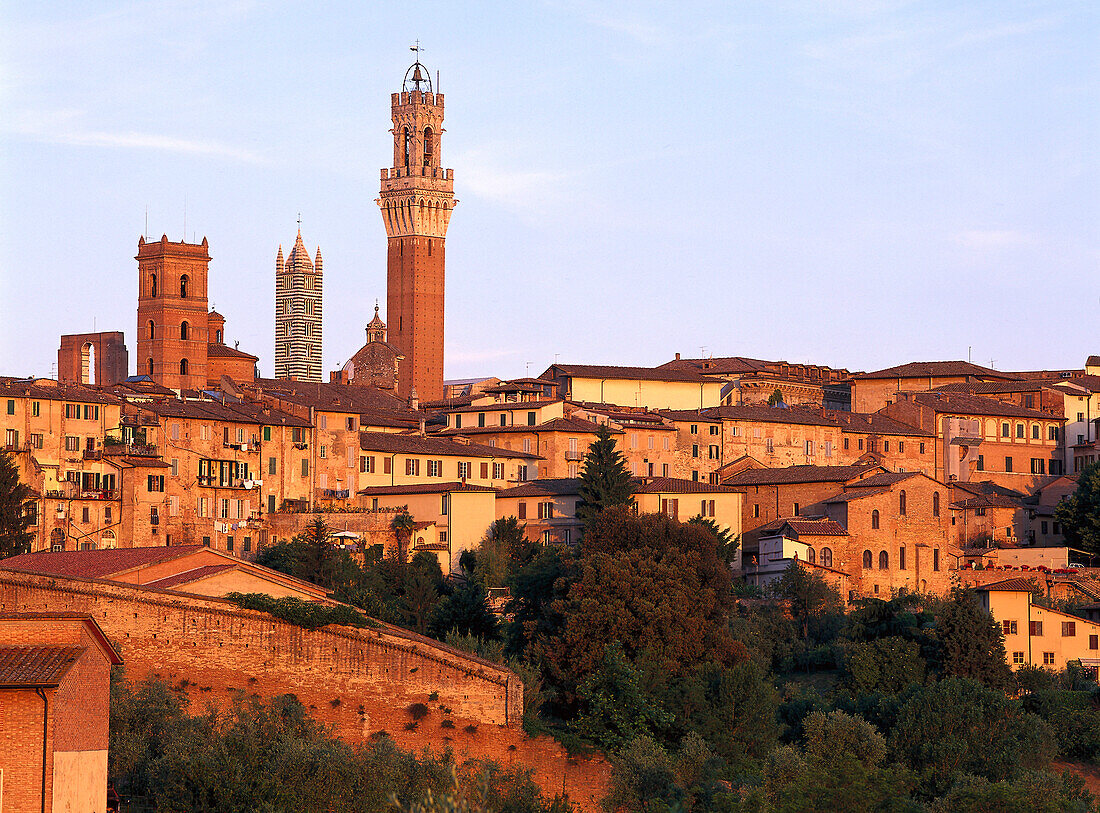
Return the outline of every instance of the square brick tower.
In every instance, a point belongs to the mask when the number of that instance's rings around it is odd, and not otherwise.
[[[138,242],[139,289],[137,319],[137,374],[150,376],[157,383],[172,389],[203,389],[207,383],[208,338],[207,288],[209,256],[207,238],[197,245],[169,242],[165,235],[160,241],[146,243],[143,236]]]
[[[457,202],[453,194],[453,169],[441,169],[441,139],[444,110],[444,95],[434,92],[429,73],[418,60],[407,70],[401,92],[391,95],[394,147],[393,168],[382,169],[379,205],[388,236],[387,313],[389,341],[404,357],[398,376],[398,394],[406,398],[415,390],[419,400],[434,400],[443,398],[445,239],[451,213]]]

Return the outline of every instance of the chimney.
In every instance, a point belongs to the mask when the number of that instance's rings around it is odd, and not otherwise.
[[[425,437],[426,433],[426,419],[423,417],[421,417],[419,423],[419,433],[420,437]]]
[[[681,354],[678,352],[676,352],[675,355],[675,360],[677,360],[677,361],[681,359]]]

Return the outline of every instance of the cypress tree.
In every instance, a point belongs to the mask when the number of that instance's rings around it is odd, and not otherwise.
[[[611,506],[630,505],[633,501],[634,483],[608,426],[604,424],[597,428],[597,440],[591,444],[585,457],[581,472],[579,494],[581,499],[577,506],[576,515],[588,526],[600,512]]]
[[[8,451],[0,450],[0,558],[16,555],[29,552],[33,538],[33,533],[28,531],[29,519],[24,508],[33,496],[29,486],[20,482],[17,467]]]

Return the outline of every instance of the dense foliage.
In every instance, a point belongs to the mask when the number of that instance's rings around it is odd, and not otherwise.
[[[408,565],[369,550],[362,567],[310,555],[308,538],[265,554],[297,574],[310,570],[360,607],[511,667],[525,683],[525,723],[530,731],[554,735],[573,751],[601,750],[614,765],[608,810],[780,813],[791,811],[1040,811],[1086,813],[1099,810],[1076,773],[1058,774],[1053,765],[1073,761],[1100,766],[1100,692],[1085,670],[1076,665],[1061,673],[1036,668],[1008,669],[1001,629],[968,590],[937,598],[902,593],[845,605],[833,587],[795,565],[765,593],[731,579],[731,539],[702,521],[680,523],[661,515],[636,516],[628,506],[607,506],[592,514],[582,540],[575,546],[533,546],[516,519],[495,522],[478,551],[462,555],[463,582],[446,581],[433,561],[415,557]],[[445,783],[417,797],[422,810],[474,810]],[[504,622],[488,613],[485,590],[506,585],[511,595]]]
[[[27,504],[32,496],[30,488],[19,480],[18,470],[10,453],[0,448],[0,559],[28,552],[34,535],[28,530],[30,519],[27,513]]]
[[[1061,523],[1065,540],[1070,546],[1084,549],[1095,555],[1100,554],[1100,461],[1087,466],[1079,472],[1075,492],[1059,503],[1055,510],[1054,520]]]
[[[344,605],[328,606],[291,597],[274,598],[266,594],[256,593],[243,594],[234,592],[224,597],[242,608],[262,611],[295,625],[308,629],[316,629],[331,624],[363,628],[381,626],[375,621],[365,616],[351,607]]]
[[[132,686],[117,672],[112,681],[109,762],[109,777],[121,796],[165,813],[218,813],[234,811],[328,811],[332,813],[379,813],[399,807],[408,810],[461,810],[509,813],[566,813],[570,807],[560,801],[546,802],[526,771],[504,768],[490,761],[472,761],[456,766],[452,754],[415,756],[399,750],[387,736],[357,748],[336,739],[309,717],[307,711],[292,694],[266,702],[238,697],[224,713],[210,709],[196,716],[187,716],[187,698],[154,679]],[[449,798],[451,807],[424,806],[429,795],[436,800]]]

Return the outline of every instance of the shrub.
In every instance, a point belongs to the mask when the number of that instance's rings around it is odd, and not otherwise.
[[[362,628],[379,627],[379,623],[365,616],[350,606],[340,605],[329,607],[291,597],[275,598],[261,593],[230,593],[224,597],[241,608],[262,611],[291,624],[307,629],[313,630],[329,625],[338,625]]]
[[[428,706],[422,703],[417,702],[412,704],[407,707],[407,713],[417,722],[427,716],[431,712]]]

